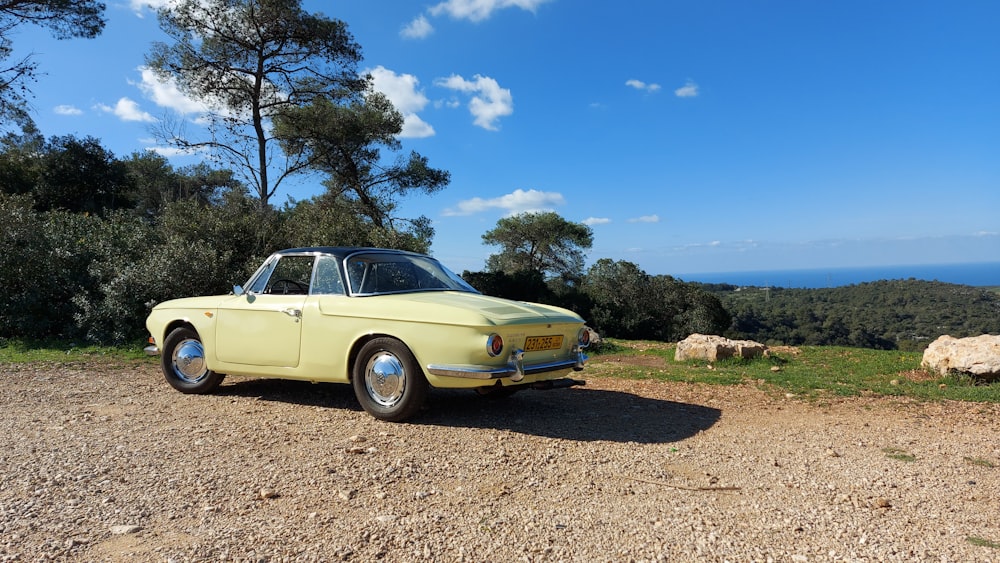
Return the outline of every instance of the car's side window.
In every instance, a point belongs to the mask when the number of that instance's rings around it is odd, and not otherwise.
[[[305,295],[309,292],[314,260],[313,256],[282,256],[271,270],[269,275],[265,272],[255,281],[251,291],[258,293],[289,295]]]
[[[317,258],[311,294],[330,294],[343,295],[345,290],[337,259],[331,256],[321,256]]]

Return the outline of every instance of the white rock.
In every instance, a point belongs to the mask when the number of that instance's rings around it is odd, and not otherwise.
[[[956,372],[980,376],[1000,376],[1000,335],[986,335],[964,338],[955,338],[945,334],[930,344],[923,354],[922,367],[942,375],[946,375],[951,372]]]
[[[711,361],[733,357],[750,358],[763,355],[768,348],[764,345],[753,341],[741,340],[731,340],[717,335],[705,335],[696,333],[691,335],[677,344],[675,355],[675,361],[684,361],[690,359],[699,359]]]

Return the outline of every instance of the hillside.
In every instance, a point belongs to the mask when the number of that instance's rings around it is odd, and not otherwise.
[[[770,344],[805,345],[836,345],[883,349],[921,350],[931,341],[944,334],[960,337],[989,333],[1000,334],[1000,293],[992,289],[921,280],[885,280],[835,288],[811,289],[740,287],[727,284],[699,284],[701,288],[718,297],[733,318],[728,336],[755,340]]]

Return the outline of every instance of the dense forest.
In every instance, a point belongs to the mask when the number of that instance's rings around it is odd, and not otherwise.
[[[1000,334],[1000,293],[989,289],[931,281],[909,280],[886,280],[835,288],[803,289],[740,287],[724,284],[706,284],[700,286],[719,298],[732,316],[732,324],[726,335],[771,344],[806,345],[835,345],[881,349],[922,350],[929,342],[942,335],[962,337],[984,334]]]

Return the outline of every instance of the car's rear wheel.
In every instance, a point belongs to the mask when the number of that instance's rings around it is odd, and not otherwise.
[[[219,374],[208,369],[205,356],[205,350],[197,332],[187,327],[179,327],[169,333],[164,342],[161,365],[166,380],[172,387],[181,392],[192,394],[203,394],[212,392],[219,386],[224,378],[224,374]]]
[[[409,418],[418,412],[423,405],[426,396],[428,384],[413,355],[403,343],[392,338],[383,337],[371,340],[362,347],[354,363],[353,386],[357,398],[363,409],[376,418],[384,421],[397,422]]]

